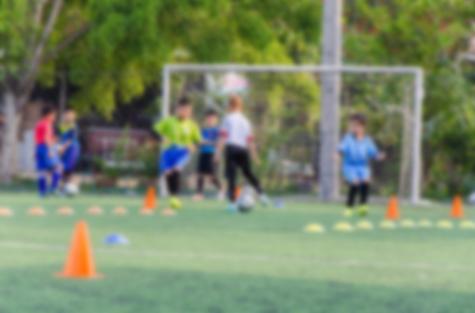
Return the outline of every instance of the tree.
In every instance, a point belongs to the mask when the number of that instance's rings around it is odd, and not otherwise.
[[[117,105],[131,102],[136,97],[142,95],[145,89],[159,83],[162,64],[170,62],[264,62],[291,63],[293,58],[304,59],[317,50],[304,43],[310,38],[314,43],[319,41],[308,34],[308,28],[298,29],[303,22],[309,23],[315,15],[313,1],[304,1],[300,4],[294,4],[287,1],[247,1],[242,3],[226,0],[191,1],[155,0],[132,1],[114,0],[89,0],[87,8],[88,23],[94,26],[81,41],[64,54],[64,62],[68,69],[70,81],[79,88],[72,101],[74,106],[83,112],[94,111],[109,117]],[[285,6],[289,17],[295,12],[300,18],[281,19],[281,13]],[[318,30],[318,19],[314,24]]]
[[[475,143],[475,87],[456,70],[457,55],[466,49],[467,41],[470,31],[469,26],[475,13],[475,7],[471,1],[459,0],[393,0],[377,1],[359,0],[348,3],[345,48],[345,58],[348,63],[383,64],[412,64],[422,66],[426,74],[426,103],[424,115],[424,147],[425,191],[432,195],[446,196],[474,186],[475,180],[472,174],[475,170],[473,154]]]
[[[251,1],[211,0],[199,1],[149,0],[135,1],[113,0],[17,0],[0,0],[0,37],[2,45],[0,53],[0,88],[5,125],[1,140],[0,175],[4,181],[10,180],[14,171],[13,162],[21,114],[29,99],[33,88],[37,83],[51,85],[66,72],[68,81],[74,85],[75,91],[71,103],[82,112],[95,111],[109,117],[117,105],[130,102],[160,81],[159,73],[164,63],[185,61],[204,62],[280,62],[305,61],[316,55],[317,47],[308,43],[318,43],[318,4],[310,0],[295,2],[285,0],[273,1]]]
[[[0,101],[4,122],[0,140],[0,179],[7,182],[11,180],[15,170],[16,159],[15,155],[18,138],[18,133],[22,110],[25,108],[37,81],[46,64],[62,49],[75,39],[78,34],[76,30],[66,29],[63,36],[55,32],[55,27],[64,8],[63,0],[40,0],[36,1],[22,0],[0,0],[0,42],[2,43],[0,57]],[[71,6],[75,4],[75,1],[71,1]]]

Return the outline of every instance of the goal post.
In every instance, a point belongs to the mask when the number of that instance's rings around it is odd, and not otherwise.
[[[203,74],[212,73],[224,73],[229,72],[245,74],[254,73],[292,73],[296,74],[303,73],[319,74],[326,73],[357,74],[385,74],[405,76],[411,76],[413,84],[411,99],[412,105],[412,113],[409,117],[412,131],[411,136],[410,154],[411,170],[410,180],[409,199],[411,203],[416,204],[420,202],[421,198],[422,170],[422,134],[423,112],[424,90],[424,73],[421,67],[405,66],[379,66],[357,65],[330,66],[322,65],[284,65],[276,64],[260,65],[238,64],[168,64],[163,66],[162,75],[162,89],[161,116],[165,117],[170,114],[171,104],[171,78],[173,74],[182,73],[199,73]],[[339,102],[334,105],[340,105]]]

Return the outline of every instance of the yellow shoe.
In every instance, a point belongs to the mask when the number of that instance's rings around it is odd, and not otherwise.
[[[368,215],[369,211],[369,209],[367,205],[362,205],[358,208],[358,212],[359,216],[364,217]]]
[[[170,207],[175,210],[181,209],[182,208],[182,204],[181,200],[177,197],[171,197],[169,200]]]
[[[343,216],[346,217],[352,217],[353,215],[353,209],[345,209],[343,212]]]

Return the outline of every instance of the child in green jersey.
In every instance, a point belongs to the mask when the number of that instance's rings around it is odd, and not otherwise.
[[[162,151],[160,159],[160,174],[164,175],[170,197],[170,205],[172,209],[176,209],[180,208],[182,204],[178,197],[180,190],[180,177],[183,169],[189,161],[192,153],[195,149],[195,145],[201,143],[201,133],[199,127],[192,119],[193,109],[190,101],[186,97],[179,100],[176,108],[175,115],[163,119],[154,125],[154,130],[162,137]]]

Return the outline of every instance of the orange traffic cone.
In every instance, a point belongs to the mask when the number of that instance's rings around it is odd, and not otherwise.
[[[399,209],[398,204],[398,200],[396,196],[391,196],[388,203],[388,206],[386,214],[386,219],[389,220],[398,220],[400,217]]]
[[[149,187],[147,190],[144,201],[144,203],[143,207],[141,211],[144,213],[149,213],[156,209],[157,203],[156,191],[154,187]]]
[[[79,221],[75,227],[71,244],[67,259],[62,272],[57,275],[61,277],[71,279],[91,279],[100,277],[101,275],[96,272],[95,264],[93,259],[92,250],[89,238],[88,225],[83,221]]]
[[[453,218],[460,219],[464,217],[463,201],[462,200],[461,196],[458,195],[453,198],[451,214],[452,219]]]

